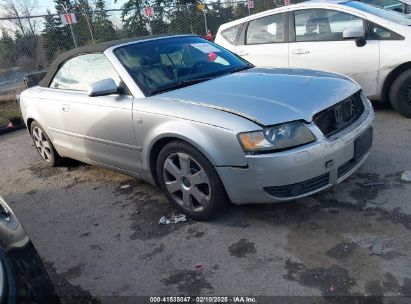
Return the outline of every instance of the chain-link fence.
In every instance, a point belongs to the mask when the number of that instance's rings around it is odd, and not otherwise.
[[[281,4],[271,0],[256,0],[252,3],[253,8],[247,6],[250,1],[232,1],[228,0],[209,3],[205,5],[201,3],[186,5],[162,6],[153,6],[149,8],[131,6],[132,1],[127,2],[121,9],[99,9],[98,4],[101,0],[96,2],[96,10],[83,9],[79,6],[69,8],[65,7],[56,8],[59,12],[54,14],[50,13],[43,15],[4,17],[0,17],[0,107],[10,109],[5,111],[0,110],[0,126],[7,122],[11,114],[15,115],[16,111],[9,104],[24,87],[23,79],[25,75],[46,70],[51,61],[60,54],[77,46],[89,45],[112,40],[154,34],[164,34],[189,33],[204,36],[209,31],[214,36],[221,24],[246,16],[250,14],[273,8]]]

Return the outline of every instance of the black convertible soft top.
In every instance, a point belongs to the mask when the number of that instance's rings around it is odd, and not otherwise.
[[[149,36],[144,36],[132,38],[116,40],[106,42],[93,45],[79,47],[63,53],[58,56],[50,65],[47,70],[47,72],[43,79],[37,84],[41,87],[49,87],[50,83],[60,67],[64,62],[71,58],[82,54],[95,53],[103,53],[107,49],[113,46],[136,41],[149,40],[155,38],[163,38],[181,36],[183,35],[147,35]]]

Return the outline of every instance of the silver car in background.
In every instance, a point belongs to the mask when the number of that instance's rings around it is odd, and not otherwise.
[[[222,47],[195,36],[181,35],[164,37],[148,37],[125,41],[117,41],[76,49],[60,56],[51,65],[46,76],[38,86],[25,90],[21,95],[21,111],[39,154],[51,165],[57,165],[62,157],[68,157],[131,175],[160,186],[171,203],[194,220],[203,220],[218,212],[227,200],[236,204],[277,202],[291,200],[312,194],[342,181],[356,170],[366,159],[372,144],[374,111],[358,84],[344,76],[310,70],[257,68]]]

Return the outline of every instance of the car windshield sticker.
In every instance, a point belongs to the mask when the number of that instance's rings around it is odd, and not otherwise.
[[[220,50],[212,45],[207,43],[194,43],[190,45],[196,48],[204,53],[219,52],[220,52]]]

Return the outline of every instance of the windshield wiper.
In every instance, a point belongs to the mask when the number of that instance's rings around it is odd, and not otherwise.
[[[237,68],[236,68],[224,73],[214,74],[211,76],[203,77],[192,79],[181,81],[164,86],[154,90],[150,91],[150,95],[152,95],[164,92],[171,90],[188,86],[198,83],[213,79],[217,77],[226,75],[238,72],[249,69],[253,67],[253,65],[248,65]]]
[[[215,78],[215,76],[211,77],[205,77],[187,80],[182,81],[161,87],[157,89],[150,91],[151,96],[152,95],[167,91],[178,88],[186,87],[187,86],[205,81]]]

